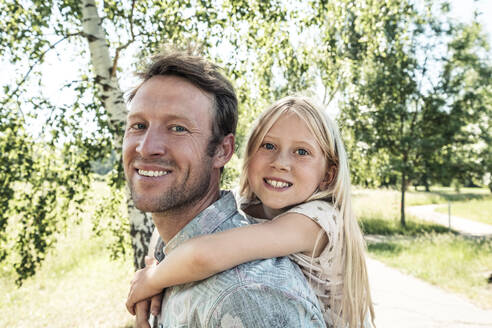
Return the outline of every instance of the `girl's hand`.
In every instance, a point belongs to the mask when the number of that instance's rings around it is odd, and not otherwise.
[[[135,328],[151,328],[151,325],[149,323],[149,299],[142,301],[135,304],[135,309],[136,317]],[[150,308],[151,312],[154,316],[154,321],[159,313],[161,308],[162,294],[157,295],[153,296],[150,302]]]
[[[152,283],[153,275],[155,272],[155,265],[156,261],[150,258],[146,258],[146,262],[147,266],[143,269],[136,271],[133,279],[131,282],[130,292],[129,292],[126,303],[127,310],[133,315],[135,315],[135,304],[152,296],[160,294],[163,290],[160,288],[154,287]]]
[[[149,317],[149,313],[148,311],[149,307],[149,303],[148,299],[143,301],[139,302],[134,306],[136,315],[136,327],[139,328],[151,328],[148,321]]]

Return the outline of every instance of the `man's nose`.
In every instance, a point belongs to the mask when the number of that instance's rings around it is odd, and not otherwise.
[[[290,171],[291,163],[290,164],[291,159],[289,155],[285,152],[277,152],[274,157],[272,161],[271,166],[276,169],[282,171]]]
[[[167,146],[166,143],[166,135],[157,127],[149,127],[141,139],[137,146],[136,151],[144,158],[159,156],[165,155]]]

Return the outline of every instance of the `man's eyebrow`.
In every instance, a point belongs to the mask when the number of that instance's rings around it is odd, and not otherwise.
[[[129,112],[127,115],[126,119],[129,120],[140,116],[140,113],[136,112]]]
[[[168,114],[163,117],[167,121],[179,121],[191,124],[194,124],[193,121],[188,118],[184,116],[173,114]],[[127,118],[127,120],[135,119],[139,119],[140,118],[144,119],[142,112],[136,111],[138,112],[132,112],[128,113]]]

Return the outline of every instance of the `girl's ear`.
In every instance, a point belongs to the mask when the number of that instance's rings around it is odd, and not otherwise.
[[[322,191],[326,190],[333,182],[335,179],[337,172],[337,168],[335,165],[331,165],[328,169],[324,179],[320,184],[319,186],[319,190]]]

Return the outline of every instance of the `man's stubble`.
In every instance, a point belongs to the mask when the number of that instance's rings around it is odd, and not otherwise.
[[[204,163],[200,167],[200,171],[191,176],[191,171],[188,169],[182,182],[178,182],[160,195],[155,196],[150,199],[144,195],[137,193],[132,183],[129,183],[132,198],[136,207],[140,210],[145,212],[158,213],[175,212],[189,207],[203,198],[206,194],[210,184],[212,168],[212,158],[206,154],[201,158]],[[166,161],[166,167],[176,168],[174,161]]]

